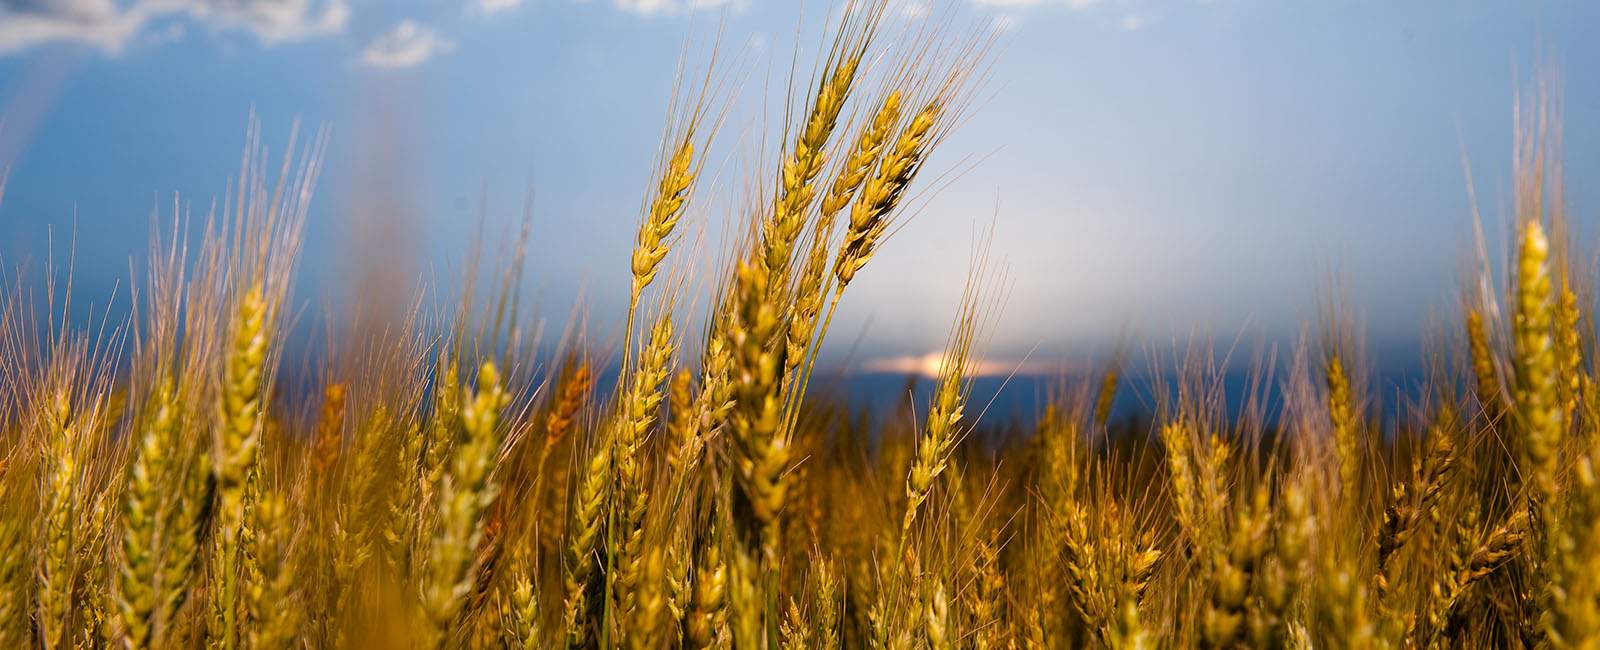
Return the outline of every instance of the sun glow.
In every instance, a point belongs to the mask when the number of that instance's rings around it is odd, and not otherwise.
[[[866,373],[903,374],[913,374],[931,379],[937,378],[945,365],[946,355],[945,351],[934,351],[927,354],[884,358],[869,360],[863,364],[861,370]],[[1015,374],[1042,374],[1059,371],[1061,368],[1029,360],[971,360],[966,373],[967,377],[992,376],[1003,376]]]

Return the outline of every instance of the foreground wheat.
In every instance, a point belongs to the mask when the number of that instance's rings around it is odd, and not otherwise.
[[[106,333],[57,326],[55,293],[41,327],[21,283],[0,290],[0,545],[0,648],[583,648],[1588,648],[1600,644],[1600,390],[1594,380],[1593,283],[1559,195],[1551,105],[1532,97],[1518,141],[1514,250],[1505,288],[1473,277],[1454,336],[1442,336],[1423,396],[1380,424],[1383,397],[1368,389],[1356,331],[1336,312],[1322,346],[1301,345],[1278,393],[1227,394],[1227,369],[1200,343],[1146,392],[1118,356],[1088,381],[1057,386],[1033,429],[1016,436],[984,424],[973,387],[1004,284],[987,273],[981,244],[933,385],[911,382],[906,404],[864,415],[811,383],[834,313],[906,216],[948,132],[964,119],[988,42],[930,25],[904,29],[881,1],[850,4],[811,76],[797,79],[777,147],[735,222],[740,238],[711,269],[688,224],[721,215],[704,158],[720,134],[714,83],[677,97],[637,219],[624,328],[612,357],[578,330],[541,355],[516,307],[519,249],[501,283],[482,288],[470,271],[454,304],[341,331],[306,362],[307,376],[278,377],[293,342],[292,268],[322,143],[287,161],[271,186],[252,130],[237,195],[191,251],[180,219],[158,240],[136,317]],[[1149,422],[1122,420],[1115,400],[1123,385],[1152,398]]]

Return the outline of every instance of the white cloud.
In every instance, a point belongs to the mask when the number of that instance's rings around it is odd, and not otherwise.
[[[677,14],[695,10],[729,7],[734,10],[742,10],[745,5],[744,0],[611,0],[618,9],[628,12],[645,15]]]
[[[469,0],[466,9],[466,14],[474,16],[491,16],[515,9],[523,4],[524,0]]]
[[[1003,31],[1014,27],[1017,15],[1031,9],[1051,7],[1058,7],[1076,11],[1089,10],[1115,12],[1108,16],[1101,12],[1108,20],[1120,13],[1113,24],[1124,31],[1135,31],[1147,28],[1163,19],[1172,0],[1150,0],[1143,2],[1092,0],[968,0],[971,4],[998,10],[993,13],[997,28]],[[1201,4],[1209,4],[1213,0],[1187,0]]]
[[[147,4],[158,7],[163,6],[187,13],[199,22],[222,28],[237,28],[251,32],[264,43],[284,42],[343,32],[350,16],[350,9],[347,0],[149,0]]]
[[[454,42],[444,38],[427,26],[408,19],[400,23],[392,30],[374,39],[361,53],[360,60],[365,65],[383,68],[405,68],[417,66],[436,56],[453,50]]]
[[[143,17],[118,8],[111,0],[0,0],[0,54],[15,52],[52,42],[70,41],[85,43],[109,52],[118,51],[129,38],[138,31],[144,21]]]
[[[11,53],[50,43],[80,43],[113,54],[120,52],[131,39],[140,35],[153,23],[176,16],[186,16],[198,24],[221,30],[240,30],[250,33],[263,43],[269,44],[343,32],[351,14],[347,0],[137,0],[121,3],[110,0],[0,0],[0,54]],[[170,33],[171,27],[155,29],[155,40],[159,41],[162,29]]]

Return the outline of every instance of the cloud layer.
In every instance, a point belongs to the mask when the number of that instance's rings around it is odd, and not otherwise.
[[[131,43],[159,43],[173,40],[175,18],[204,29],[245,32],[267,45],[343,33],[351,19],[351,0],[0,0],[0,56],[52,43],[73,43],[90,46],[108,54],[118,54]],[[413,65],[451,48],[451,42],[420,23],[408,22],[372,42],[360,57],[371,65],[390,67]],[[617,11],[646,16],[667,16],[723,8],[739,12],[752,4],[751,0],[598,0]],[[1050,6],[1078,9],[1109,3],[1104,0],[963,0],[971,5],[1003,11],[994,18],[1010,25],[1015,19],[1008,10]],[[467,16],[486,18],[507,14],[531,2],[527,0],[461,0],[458,5]],[[924,15],[929,5],[928,0],[891,0],[890,7],[906,15]],[[1131,31],[1149,25],[1155,14],[1128,14],[1119,24]],[[594,0],[568,0],[580,4]]]
[[[265,45],[343,33],[351,18],[351,0],[0,0],[0,56],[54,43],[73,43],[92,47],[108,54],[117,54],[143,34],[145,42],[162,42],[171,32],[171,20],[182,17],[206,29],[245,31]],[[405,59],[389,55],[427,51],[425,58],[449,49],[449,42],[419,23],[411,23],[404,34],[389,33],[372,44],[361,58],[386,61]],[[643,15],[678,15],[698,10],[726,7],[736,10],[743,9],[749,0],[602,0],[618,11]],[[530,0],[460,0],[466,15],[487,18],[509,13]],[[415,41],[403,44],[391,39],[398,37]]]
[[[51,43],[64,42],[87,44],[109,53],[117,53],[135,36],[154,21],[182,16],[217,29],[230,29],[248,32],[264,43],[273,43],[343,32],[351,12],[346,0],[136,0],[130,3],[118,3],[113,0],[0,0],[0,55]]]

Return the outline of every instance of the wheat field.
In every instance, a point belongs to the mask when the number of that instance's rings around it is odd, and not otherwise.
[[[1600,648],[1600,386],[1593,381],[1595,278],[1560,196],[1559,115],[1544,85],[1526,94],[1517,114],[1513,249],[1503,262],[1480,250],[1463,268],[1458,319],[1432,333],[1426,388],[1384,427],[1358,322],[1335,300],[1306,328],[1277,399],[1224,394],[1225,364],[1204,351],[1171,358],[1148,426],[1117,426],[1110,412],[1129,368],[1109,362],[1093,381],[1061,382],[1026,435],[999,436],[978,427],[971,383],[1005,296],[1005,281],[981,241],[966,264],[972,269],[927,402],[867,418],[822,393],[806,399],[824,340],[848,286],[911,217],[907,196],[937,181],[922,173],[927,156],[980,107],[994,36],[949,22],[890,30],[883,2],[859,2],[844,14],[814,69],[798,75],[777,149],[726,255],[678,254],[706,202],[701,176],[722,117],[716,71],[683,75],[640,208],[622,341],[608,346],[569,334],[553,352],[530,345],[518,306],[520,249],[490,274],[469,267],[454,302],[353,331],[310,362],[311,389],[283,379],[297,258],[328,135],[320,131],[275,162],[250,138],[232,194],[205,217],[197,239],[176,211],[158,227],[127,318],[73,327],[74,299],[49,277],[42,291],[13,275],[0,300],[0,649],[365,648]]]

